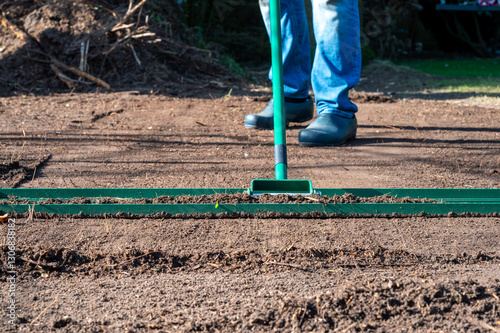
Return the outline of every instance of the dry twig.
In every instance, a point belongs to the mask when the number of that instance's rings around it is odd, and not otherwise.
[[[57,297],[55,300],[42,311],[31,323],[32,326],[44,313],[58,301]]]
[[[29,205],[28,206],[28,216],[27,220],[28,222],[32,222],[34,218],[35,204],[31,205],[33,206]]]
[[[131,49],[134,57],[136,61],[139,66],[142,66],[142,64],[132,44],[129,44],[129,46]]]
[[[147,0],[141,0],[137,5],[132,8],[129,7],[129,9],[122,19],[118,20],[120,21],[114,25],[110,30],[112,31],[116,31],[132,14],[145,4]],[[132,4],[132,3],[133,2],[129,3]]]
[[[43,269],[43,268],[47,268],[56,269],[60,267],[61,266],[57,263],[43,263],[39,261],[41,260],[35,261],[24,257],[20,257],[21,260],[30,264],[34,265]]]
[[[500,333],[500,329],[494,327],[484,322],[471,317],[467,317],[466,319],[471,323],[477,326],[481,327],[485,329],[488,329],[496,333]]]
[[[84,0],[84,2],[92,6],[97,7],[111,14],[112,16],[117,17],[117,14],[112,10],[104,6],[100,5],[97,4],[89,0]]]
[[[58,67],[53,64],[50,64],[51,69],[55,72],[57,76],[62,82],[66,84],[68,88],[74,88],[78,85],[75,81],[63,74],[63,73]]]

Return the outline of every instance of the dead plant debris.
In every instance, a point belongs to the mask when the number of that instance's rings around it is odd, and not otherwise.
[[[1,4],[0,27],[0,67],[2,71],[2,80],[0,86],[0,95],[7,95],[16,91],[41,93],[71,91],[119,90],[123,88],[141,88],[146,91],[159,90],[174,92],[181,86],[195,80],[200,84],[211,81],[233,80],[237,77],[219,64],[215,51],[202,49],[192,46],[197,37],[196,33],[186,28],[180,21],[181,16],[178,5],[173,1],[163,1],[161,7],[144,0],[133,2],[118,2],[102,0],[88,1],[8,1]]]

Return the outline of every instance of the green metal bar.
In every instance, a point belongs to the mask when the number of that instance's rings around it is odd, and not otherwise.
[[[48,199],[46,198],[57,199],[86,198],[101,198],[105,197],[118,198],[138,199],[143,198],[152,199],[161,196],[170,196],[174,197],[186,195],[192,196],[209,195],[220,193],[232,194],[245,192],[246,188],[216,188],[212,189],[204,188],[25,188],[0,189],[0,199],[7,199],[10,197],[15,197],[19,199]]]
[[[344,215],[359,214],[368,215],[389,214],[416,215],[422,213],[433,215],[445,215],[451,212],[458,214],[463,213],[491,214],[500,212],[500,204],[496,203],[438,203],[396,204],[392,203],[376,204],[319,204],[312,204],[63,204],[29,205],[25,204],[0,206],[3,213],[15,213],[40,212],[59,215],[72,214],[84,214],[93,215],[126,213],[144,215],[148,214],[167,213],[173,215],[177,214],[234,213],[264,214],[269,213],[300,213],[300,214],[317,212],[325,214],[335,214]]]
[[[275,156],[276,161],[275,168],[275,179],[280,180],[287,179],[286,148],[286,143],[284,99],[283,73],[282,58],[281,29],[280,22],[281,12],[279,0],[270,0],[270,7],[271,35],[272,76],[274,121],[274,134]]]
[[[372,197],[384,195],[388,195],[400,198],[408,197],[413,198],[423,198],[439,200],[446,202],[469,201],[500,201],[500,188],[405,188],[322,188],[317,188],[316,192],[324,196],[331,197],[335,195],[343,196],[347,192],[359,197]]]
[[[102,197],[135,199],[146,198],[150,199],[162,196],[170,196],[175,197],[183,195],[195,196],[222,193],[232,194],[246,192],[247,188],[215,188],[211,189],[207,188],[13,188],[0,188],[0,200],[12,197],[19,199],[28,199],[32,201],[36,201],[49,198],[54,199],[67,199],[83,197],[86,198],[102,198]],[[408,189],[394,188],[319,188],[315,190],[323,196],[332,197],[335,195],[341,196],[347,193],[360,197],[371,197],[383,195],[389,195],[401,198],[405,197],[416,198],[425,198],[439,200],[446,202],[500,202],[500,188],[421,188],[412,188]]]

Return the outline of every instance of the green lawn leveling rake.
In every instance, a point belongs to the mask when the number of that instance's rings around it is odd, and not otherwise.
[[[275,179],[256,179],[252,181],[249,189],[249,193],[258,195],[263,193],[276,194],[282,193],[293,194],[312,195],[314,191],[310,180],[294,180],[287,179],[286,131],[284,103],[283,69],[282,58],[282,48],[280,18],[280,4],[279,0],[270,0],[271,36],[272,76],[274,119],[274,139],[275,161]]]
[[[349,188],[341,189],[318,188],[314,191],[310,180],[287,180],[287,168],[284,105],[281,35],[280,22],[280,6],[278,0],[271,0],[271,33],[273,87],[275,154],[275,179],[256,179],[251,182],[250,188],[220,188],[216,189],[190,188],[106,188],[0,189],[0,212],[15,215],[31,214],[95,216],[114,214],[118,217],[149,216],[156,214],[160,217],[225,217],[248,216],[277,217],[276,213],[294,217],[304,214],[309,217],[332,216],[343,216],[416,215],[420,214],[435,215],[472,214],[498,216],[500,209],[500,189],[392,189],[388,188],[370,189]],[[223,193],[235,194],[244,192],[255,195],[262,194],[288,194],[311,195],[317,193],[328,197],[341,196],[347,193],[364,198],[386,195],[402,198],[424,198],[436,200],[433,202],[387,203],[319,203],[314,201],[303,203],[240,203],[236,204],[222,203],[134,203],[125,199],[152,199],[162,196],[196,196]],[[74,198],[84,198],[86,203],[75,203]],[[104,200],[112,203],[103,203],[102,198],[112,198],[116,200]],[[58,199],[57,203],[48,199]]]

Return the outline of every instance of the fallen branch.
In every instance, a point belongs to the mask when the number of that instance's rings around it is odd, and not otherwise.
[[[1,24],[7,27],[16,33],[16,37],[17,36],[22,39],[27,39],[35,41],[43,52],[35,52],[40,53],[49,58],[54,66],[51,67],[60,79],[68,85],[71,79],[64,75],[57,67],[58,67],[71,72],[79,76],[87,79],[109,90],[112,89],[110,85],[104,81],[88,73],[82,71],[78,69],[67,65],[58,60],[48,52],[44,48],[41,42],[36,38],[32,36],[20,29],[10,23],[5,17],[1,16]]]
[[[110,85],[104,81],[88,73],[81,71],[78,69],[71,66],[69,66],[61,62],[55,58],[51,56],[50,57],[52,63],[58,67],[63,68],[63,69],[71,72],[79,76],[87,79],[109,90],[112,89]]]
[[[111,31],[116,31],[130,16],[147,2],[147,0],[141,0],[137,5],[127,11],[127,12],[122,19],[118,20],[120,21],[114,25],[111,29]]]
[[[132,24],[128,24],[119,26],[119,27],[114,30],[115,31],[126,29],[128,29],[133,27],[137,24],[133,23]]]
[[[73,80],[62,73],[62,72],[58,67],[53,64],[50,64],[51,69],[55,72],[57,76],[62,82],[66,84],[68,88],[73,88],[77,87],[78,84]]]
[[[136,34],[132,35],[131,37],[135,39],[146,37],[151,37],[156,36],[156,34],[152,32],[144,32],[146,33]]]

